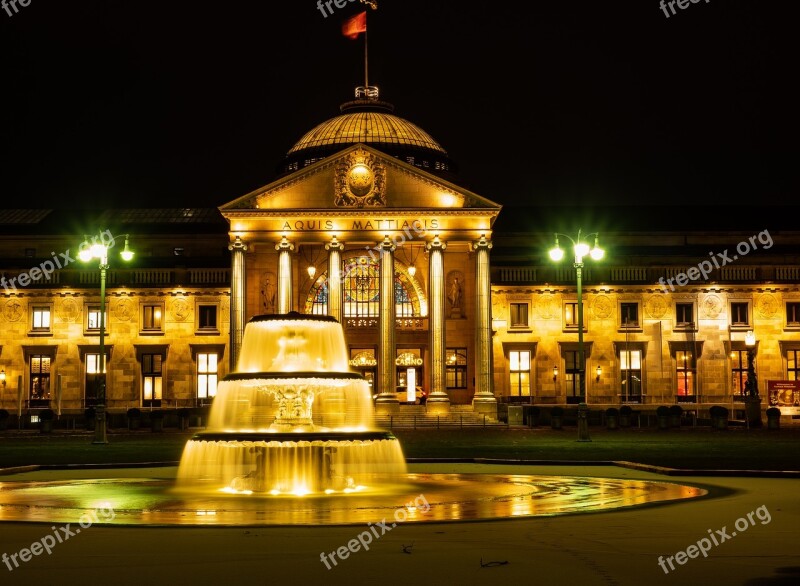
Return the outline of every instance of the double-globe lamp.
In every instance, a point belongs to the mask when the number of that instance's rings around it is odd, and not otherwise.
[[[97,402],[95,406],[95,413],[96,419],[94,444],[107,444],[105,403],[106,377],[105,352],[105,300],[106,272],[109,267],[108,260],[108,249],[114,245],[113,238],[110,246],[104,242],[95,242],[90,246],[81,248],[78,255],[81,261],[88,262],[95,258],[99,259],[100,277],[100,295],[99,330],[99,385],[97,391]],[[134,253],[129,248],[128,236],[126,234],[124,247],[119,256],[125,261],[133,260]],[[87,238],[83,243],[89,243]]]
[[[564,237],[572,243],[574,255],[574,266],[576,270],[577,290],[577,301],[578,357],[577,366],[579,377],[579,402],[586,402],[585,373],[585,360],[583,336],[582,278],[583,260],[587,255],[593,260],[598,261],[602,259],[605,253],[603,249],[599,247],[599,234],[596,232],[584,235],[579,228],[576,238],[560,233],[555,233],[555,245],[549,252],[549,257],[556,262],[563,260],[565,252],[559,245],[559,237]],[[590,248],[589,244],[584,239],[590,240],[594,236],[594,247]]]

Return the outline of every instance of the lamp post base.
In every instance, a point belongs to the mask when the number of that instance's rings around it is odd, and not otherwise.
[[[745,413],[748,426],[752,428],[759,428],[763,426],[761,415],[761,398],[757,396],[747,396],[745,399]]]
[[[95,424],[95,437],[91,444],[108,444],[107,435],[106,414],[104,405],[95,405],[95,412],[96,419]]]

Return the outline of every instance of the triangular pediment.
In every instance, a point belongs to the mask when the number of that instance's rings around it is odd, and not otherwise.
[[[481,210],[499,212],[502,206],[424,170],[363,144],[357,144],[262,187],[219,207],[221,213],[251,210],[307,210],[366,211],[423,209],[428,210]]]

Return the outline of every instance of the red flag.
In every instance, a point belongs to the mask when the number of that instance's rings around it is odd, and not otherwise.
[[[357,39],[360,33],[366,33],[367,29],[366,17],[367,13],[364,11],[352,17],[343,23],[342,30],[343,35],[353,40]]]

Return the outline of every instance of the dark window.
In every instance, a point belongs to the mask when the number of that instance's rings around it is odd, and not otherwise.
[[[573,403],[578,402],[581,397],[580,386],[580,378],[581,376],[579,364],[579,351],[567,350],[564,354],[565,367],[564,380],[567,402]]]
[[[680,327],[694,327],[694,303],[676,303],[676,325]]]
[[[217,305],[198,305],[198,325],[199,329],[204,329],[217,330]]]
[[[731,305],[731,325],[738,326],[749,326],[749,302],[733,302]]]
[[[620,323],[622,327],[638,327],[639,325],[638,303],[624,302],[620,304]]]
[[[511,320],[510,327],[515,328],[526,328],[529,326],[528,317],[528,303],[510,303],[510,318]]]
[[[800,303],[796,302],[786,302],[786,324],[790,326],[800,326]]]
[[[32,355],[30,361],[30,404],[32,407],[39,406],[48,406],[50,399],[50,385],[51,357],[47,355]]]
[[[89,406],[97,404],[102,393],[102,386],[104,382],[103,375],[101,374],[100,357],[100,353],[87,353],[85,356],[85,401],[87,406]],[[107,373],[107,364],[103,364],[103,371]]]
[[[466,348],[451,348],[446,350],[446,387],[462,389],[467,388],[467,352]]]

